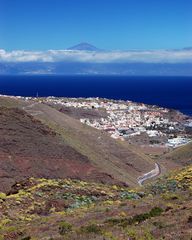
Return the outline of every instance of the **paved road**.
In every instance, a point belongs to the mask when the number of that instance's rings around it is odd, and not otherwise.
[[[138,183],[141,187],[143,184],[143,182],[147,180],[157,176],[161,173],[161,169],[159,164],[157,163],[155,163],[155,168],[149,172],[144,174],[145,175],[143,175],[139,177],[138,178]]]

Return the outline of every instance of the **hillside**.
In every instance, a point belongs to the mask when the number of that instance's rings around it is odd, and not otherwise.
[[[0,178],[1,182],[0,189],[0,240],[59,240],[63,239],[74,240],[94,239],[99,240],[152,240],[159,239],[173,240],[177,239],[188,240],[192,234],[191,205],[192,190],[191,143],[162,155],[153,156],[153,161],[150,154],[144,154],[141,147],[134,146],[128,142],[114,139],[106,132],[81,123],[78,119],[82,116],[87,116],[95,118],[106,115],[106,111],[100,112],[92,110],[78,110],[76,113],[75,108],[56,108],[44,103],[39,99],[29,99],[9,97],[0,97]],[[188,163],[188,167],[165,174],[170,169],[180,168]],[[149,183],[148,176],[153,176],[153,183]],[[139,186],[138,181],[145,182],[145,186]],[[162,174],[160,178],[154,179],[158,174]]]
[[[39,103],[34,105],[30,111],[39,112],[42,113],[34,116],[46,124],[60,135],[66,143],[88,158],[93,164],[95,166],[102,171],[106,172],[111,176],[121,182],[127,183],[129,185],[135,186],[137,183],[137,177],[141,176],[144,173],[149,171],[154,168],[154,161],[137,150],[131,147],[128,143],[112,139],[108,134],[104,132],[85,125],[81,123],[77,120],[65,114],[60,112],[53,108],[45,104]]]
[[[9,187],[17,180],[24,178],[33,176],[36,177],[45,177],[53,178],[57,177],[61,178],[66,177],[74,177],[82,179],[90,179],[95,180],[104,178],[105,182],[109,180],[113,182],[113,179],[106,175],[96,170],[96,169],[90,162],[87,157],[78,152],[64,142],[59,135],[25,112],[16,108],[10,108],[0,107],[0,114],[0,173],[1,183],[0,190],[8,191]]]
[[[0,124],[0,147],[1,191],[6,191],[13,184],[24,177],[36,177],[63,178],[70,177],[101,182],[117,183],[126,184],[133,186],[137,186],[137,178],[147,172],[151,171],[155,165],[154,161],[137,150],[133,148],[127,143],[112,139],[108,134],[84,125],[77,120],[66,115],[47,105],[31,101],[26,102],[21,99],[5,98],[0,97],[0,102],[0,114],[1,119]]]
[[[77,180],[63,179],[53,179],[55,180],[29,178],[29,179],[15,184],[12,188],[12,192],[8,196],[0,192],[0,236],[2,240],[42,240],[49,239],[60,240],[64,239],[73,240],[89,240],[93,239],[100,240],[123,240],[127,239],[138,240],[155,240],[159,239],[172,240],[178,239],[187,240],[191,239],[192,231],[192,196],[191,192],[192,188],[192,167],[190,166],[160,179],[156,182],[143,188],[131,189],[125,187],[111,186],[105,184],[91,183]]]
[[[170,160],[170,159],[178,164],[182,165],[183,166],[187,165],[192,164],[192,143],[189,143],[189,144],[182,146],[163,156],[163,159],[165,159],[165,161]]]

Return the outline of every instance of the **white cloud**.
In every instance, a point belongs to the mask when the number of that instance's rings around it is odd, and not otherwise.
[[[95,52],[83,51],[61,50],[35,51],[27,51],[17,50],[8,52],[0,48],[0,61],[3,62],[29,62],[27,61],[46,62],[66,61],[68,62],[72,61],[83,62],[108,63],[117,62],[134,62],[157,63],[175,63],[188,62],[192,62],[192,50],[154,50],[148,51],[150,50],[142,51],[137,50],[129,51],[121,51]]]

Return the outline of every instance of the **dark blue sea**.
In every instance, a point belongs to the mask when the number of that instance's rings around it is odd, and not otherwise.
[[[53,96],[76,97],[103,97],[113,99],[129,100],[162,106],[179,110],[185,114],[192,115],[192,77],[147,77],[105,76],[56,76],[51,75],[47,76],[0,76],[0,94],[27,96],[36,96],[38,91],[39,96]]]

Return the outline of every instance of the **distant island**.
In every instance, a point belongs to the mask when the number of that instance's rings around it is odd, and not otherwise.
[[[116,50],[111,51],[100,49],[88,43],[81,43],[66,49],[41,51],[29,51],[21,50],[7,51],[3,49],[0,49],[0,75],[38,75],[42,74],[71,75],[108,75],[147,76],[192,76],[192,48],[175,49],[165,50],[128,50],[124,51]]]

